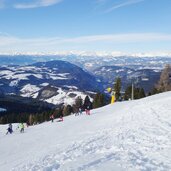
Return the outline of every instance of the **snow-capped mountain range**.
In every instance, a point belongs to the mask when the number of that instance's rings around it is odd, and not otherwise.
[[[88,91],[93,92],[104,89],[109,86],[113,86],[116,77],[121,77],[123,89],[133,82],[138,86],[144,88],[147,94],[152,89],[154,85],[159,79],[161,71],[164,68],[165,64],[171,64],[171,58],[166,56],[160,57],[152,57],[120,56],[114,57],[114,55],[104,54],[104,56],[98,54],[84,53],[76,54],[72,53],[64,54],[66,53],[49,55],[41,54],[30,55],[21,54],[14,54],[14,56],[2,55],[0,57],[0,91],[10,94],[17,94],[26,97],[32,97],[47,101],[54,104],[65,103],[69,103],[74,99],[80,95],[84,98]],[[59,60],[63,60],[60,63]],[[54,61],[58,60],[58,62]]]
[[[163,68],[164,64],[171,63],[171,55],[169,56],[163,54],[163,55],[159,56],[159,54],[155,56],[151,56],[148,54],[146,54],[150,56],[140,55],[126,55],[118,56],[107,54],[101,55],[93,53],[82,53],[78,54],[70,53],[65,53],[41,54],[37,53],[33,54],[27,53],[29,54],[16,54],[10,55],[4,54],[6,55],[0,55],[0,65],[25,65],[32,64],[38,62],[43,62],[55,60],[60,60],[67,61],[85,69],[89,71],[92,71],[97,68],[103,66],[125,66],[130,67],[132,66],[133,68],[138,67],[139,69],[148,68],[152,69],[153,68]]]
[[[106,51],[73,51],[58,51],[56,52],[12,52],[0,53],[0,55],[7,55],[12,56],[21,55],[38,56],[55,56],[53,55],[60,56],[68,56],[72,55],[79,56],[85,56],[108,57],[120,57],[124,56],[137,57],[171,57],[171,52],[147,52],[131,53],[127,53],[119,51],[110,51],[112,52]]]
[[[31,97],[46,101],[50,103],[57,104],[67,103],[71,104],[79,95],[84,99],[87,94],[91,94],[91,92],[102,88],[101,84],[97,81],[95,77],[77,66],[68,62],[57,60],[59,61],[42,62],[31,65],[23,66],[6,66],[0,67],[0,90],[5,94],[13,94],[20,95],[24,97]]]

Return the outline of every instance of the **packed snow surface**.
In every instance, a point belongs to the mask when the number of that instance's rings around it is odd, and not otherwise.
[[[124,102],[120,102],[91,111],[91,115],[87,116],[84,114],[76,117],[73,115],[64,118],[64,122],[57,122],[57,119],[54,123],[48,122],[34,126],[25,129],[25,133],[21,134],[14,128],[14,134],[10,135],[5,135],[7,125],[0,126],[0,170],[5,171],[90,171],[170,171],[171,169],[171,92],[164,93],[139,100]]]
[[[67,91],[65,91],[61,88],[58,88],[58,95],[56,95],[50,98],[45,100],[46,102],[51,103],[57,105],[64,103],[66,105],[72,105],[74,104],[76,99],[79,97],[81,97],[81,99],[85,99],[87,95],[85,93],[78,91],[71,90]],[[94,100],[90,97],[89,96],[91,102],[92,101]],[[73,97],[72,98],[72,93],[75,96]]]

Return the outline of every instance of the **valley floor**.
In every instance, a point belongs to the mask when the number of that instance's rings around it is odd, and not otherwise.
[[[139,100],[124,102],[120,102],[97,109],[92,111],[90,116],[83,115],[75,117],[74,115],[64,118],[64,122],[47,122],[39,125],[26,128],[24,134],[20,134],[19,131],[14,129],[14,134],[5,136],[7,125],[0,125],[0,170],[5,171],[88,171],[156,171],[171,171],[171,91]]]

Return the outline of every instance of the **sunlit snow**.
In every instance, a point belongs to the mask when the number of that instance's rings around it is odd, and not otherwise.
[[[84,113],[80,116],[75,117],[74,115],[64,118],[64,122],[48,122],[26,128],[24,134],[20,134],[16,127],[18,125],[14,125],[14,134],[5,136],[7,125],[0,126],[0,170],[5,171],[78,171],[146,171],[171,171],[171,115],[171,92],[165,93],[145,98],[140,100],[121,102],[91,111],[91,115],[87,117]]]

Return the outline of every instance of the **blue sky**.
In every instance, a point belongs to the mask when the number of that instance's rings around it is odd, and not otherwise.
[[[0,0],[0,52],[45,52],[68,51],[119,51],[128,53],[133,52],[171,52],[171,0]]]

